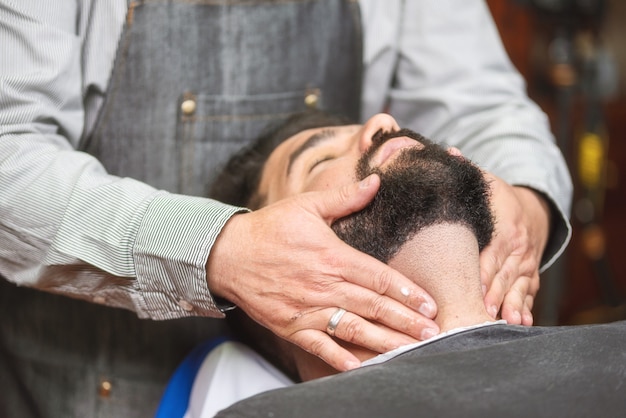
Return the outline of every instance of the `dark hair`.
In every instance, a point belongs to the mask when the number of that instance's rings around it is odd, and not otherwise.
[[[211,187],[209,197],[225,203],[237,206],[245,206],[253,209],[257,209],[263,206],[265,197],[258,194],[258,188],[264,166],[271,153],[283,142],[292,136],[305,130],[324,127],[349,125],[355,122],[343,116],[330,114],[319,110],[309,110],[291,116],[281,123],[274,124],[265,129],[259,138],[248,147],[235,154],[227,163]]]

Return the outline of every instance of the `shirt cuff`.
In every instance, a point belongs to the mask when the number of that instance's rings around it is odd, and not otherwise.
[[[133,295],[135,305],[139,317],[161,320],[192,316],[214,317],[223,318],[224,314],[210,293],[207,283],[206,272],[206,264],[211,248],[226,222],[235,214],[248,209],[228,205],[209,199],[160,192],[151,202],[141,223],[133,249],[133,255],[139,291]]]
[[[548,204],[551,214],[551,228],[550,233],[542,258],[539,270],[539,274],[545,272],[563,253],[567,247],[571,239],[572,233],[572,229],[571,224],[567,216],[561,208],[551,199],[544,193],[535,189],[530,187],[539,192]]]

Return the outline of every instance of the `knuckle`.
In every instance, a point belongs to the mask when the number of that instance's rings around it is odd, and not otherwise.
[[[533,276],[538,269],[539,263],[537,259],[534,255],[530,255],[521,261],[519,266],[519,270],[529,276]]]
[[[363,325],[361,321],[356,318],[352,318],[346,321],[345,320],[344,328],[342,332],[342,339],[347,342],[356,343],[360,340],[363,333]]]
[[[334,205],[343,205],[350,201],[352,194],[352,190],[350,186],[346,185],[346,186],[338,188],[334,193],[330,194],[329,201]]]
[[[382,319],[387,311],[387,306],[385,298],[382,295],[373,299],[368,308],[368,317],[376,321],[383,322]]]
[[[382,295],[387,293],[391,287],[393,280],[391,273],[387,270],[383,270],[376,276],[374,280],[373,287],[377,293]]]
[[[313,339],[309,344],[308,347],[300,347],[302,348],[306,351],[318,357],[322,357],[326,343],[326,339],[319,338],[319,339],[315,338],[317,339]]]
[[[492,251],[487,254],[488,255],[488,259],[491,264],[498,267],[501,265],[501,261],[500,260],[497,252],[493,251]]]
[[[508,264],[504,264],[506,265],[503,265],[498,275],[498,276],[502,283],[505,288],[508,288],[507,283],[512,283],[517,277],[517,272],[515,268]]]
[[[480,261],[481,277],[484,276],[483,279],[485,280],[492,281],[496,271],[498,267],[496,260],[496,256],[493,249],[493,241],[489,246],[484,249],[483,250],[480,255]]]
[[[328,281],[324,278],[316,275],[311,275],[310,279],[306,282],[306,293],[299,298],[299,302],[304,303],[308,300],[314,299],[313,296],[321,297],[334,290],[334,283]]]
[[[317,267],[316,274],[322,274],[326,282],[346,281],[345,271],[350,268],[349,264],[337,251],[336,247],[328,245],[328,242],[325,242],[325,246],[321,248],[317,249],[319,259]]]
[[[341,201],[346,201],[350,200],[354,192],[354,185],[351,183],[339,189],[339,197]]]

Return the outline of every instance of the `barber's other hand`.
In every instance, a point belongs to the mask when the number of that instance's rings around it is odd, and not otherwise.
[[[338,370],[343,371],[357,367],[360,363],[356,357],[336,343],[326,332],[326,327],[332,315],[341,307],[347,311],[336,328],[335,337],[379,353],[432,336],[438,332],[437,325],[430,319],[436,315],[436,304],[426,292],[404,276],[383,263],[350,247],[338,238],[329,226],[335,220],[365,207],[378,190],[381,181],[376,175],[332,191],[306,193],[283,200],[254,212],[233,216],[223,229],[211,252],[207,265],[208,284],[213,294],[226,298],[242,309],[253,319],[283,338],[318,356]],[[378,322],[390,328],[378,327],[371,322]]]
[[[542,255],[547,242],[550,228],[550,213],[548,205],[538,193],[528,188],[511,186],[498,177],[487,173],[487,179],[490,183],[492,195],[491,200],[496,220],[494,239],[482,252],[480,258],[481,281],[486,292],[484,300],[489,313],[495,318],[500,310],[503,319],[512,324],[532,325],[533,321],[531,310],[540,285],[539,270]]]

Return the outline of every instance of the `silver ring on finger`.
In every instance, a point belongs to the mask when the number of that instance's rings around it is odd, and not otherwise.
[[[346,312],[346,310],[342,308],[338,308],[333,314],[330,319],[327,325],[326,330],[326,331],[331,337],[335,335],[335,331],[339,323],[343,316]]]

